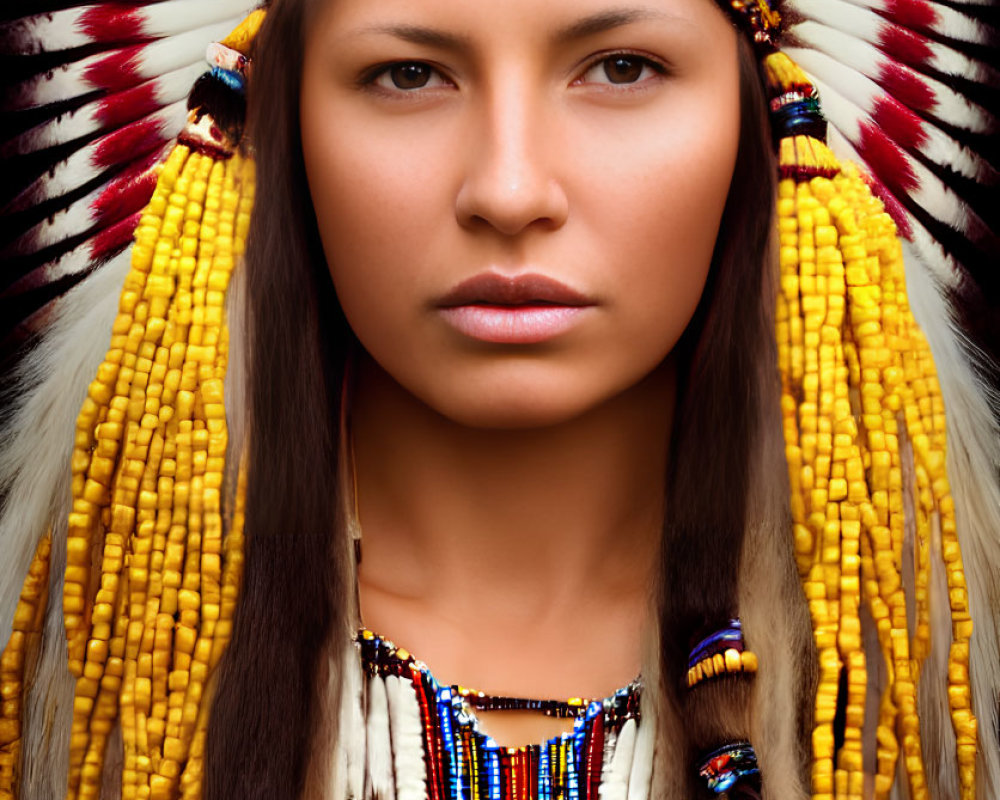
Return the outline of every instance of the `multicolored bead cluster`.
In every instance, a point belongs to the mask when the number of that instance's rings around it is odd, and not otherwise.
[[[699,761],[698,774],[705,782],[708,789],[716,794],[721,794],[734,788],[737,784],[744,782],[751,788],[760,790],[760,773],[754,749],[750,743],[745,741],[726,744],[707,754]]]
[[[607,744],[628,725],[638,725],[641,683],[638,679],[604,700],[545,701],[487,695],[464,687],[440,685],[425,665],[405,650],[365,629],[358,634],[363,669],[368,678],[394,676],[412,683],[420,708],[429,800],[598,800]],[[511,748],[502,747],[479,730],[474,711],[501,709],[537,710],[555,717],[575,717],[574,729],[543,744]]]
[[[744,30],[748,32],[757,48],[766,52],[776,47],[777,39],[781,23],[781,17],[770,0],[729,0],[728,7],[729,13]],[[723,1],[722,6],[728,5]]]
[[[691,688],[706,679],[726,674],[753,673],[757,671],[758,663],[756,655],[744,648],[741,620],[732,619],[722,628],[712,633],[697,644],[692,650],[688,660],[687,687]]]

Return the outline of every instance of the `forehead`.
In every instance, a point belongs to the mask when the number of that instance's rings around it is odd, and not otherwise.
[[[713,0],[542,0],[386,0],[319,0],[317,27],[329,35],[350,39],[394,36],[433,46],[472,47],[507,41],[524,45],[563,45],[618,30],[655,29],[678,36],[698,38],[708,42],[721,26],[729,26],[728,20]]]

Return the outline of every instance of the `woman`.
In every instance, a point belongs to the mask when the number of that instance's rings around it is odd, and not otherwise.
[[[234,314],[246,292],[246,337],[232,321],[234,360],[249,370],[247,401],[229,369],[229,450],[218,416],[227,339],[213,339],[232,239],[237,256],[247,202],[237,199],[242,167],[214,165],[204,116],[184,135],[201,156],[171,156],[138,237],[129,281],[109,354],[79,425],[76,501],[69,525],[68,568],[83,568],[86,537],[106,526],[99,580],[67,573],[64,599],[98,592],[67,625],[77,682],[69,784],[82,795],[116,772],[114,754],[122,746],[124,796],[198,790],[204,737],[204,796],[331,796],[509,790],[518,775],[545,773],[537,762],[485,752],[464,761],[503,776],[461,777],[443,731],[445,711],[421,711],[415,733],[402,718],[395,677],[412,663],[396,651],[380,662],[359,637],[368,681],[360,681],[354,633],[361,624],[420,654],[436,676],[505,698],[635,697],[641,673],[642,713],[588,715],[580,751],[601,754],[567,769],[566,793],[684,796],[701,791],[719,747],[741,770],[733,791],[789,797],[833,792],[825,749],[837,749],[837,791],[857,793],[865,772],[891,781],[892,763],[860,763],[861,738],[911,723],[898,663],[877,721],[854,720],[858,644],[830,642],[796,582],[779,427],[768,265],[774,175],[762,85],[749,41],[715,5],[696,0],[617,7],[557,0],[540,9],[516,2],[493,8],[458,2],[309,4],[276,1],[254,52],[249,108],[258,192]],[[581,729],[578,722],[529,710],[497,710],[487,703],[476,724],[499,745],[520,746]],[[241,507],[232,473],[224,496],[222,456],[234,474],[246,429],[245,565],[235,613]],[[956,723],[962,775],[931,765],[932,796],[969,791],[967,730]],[[738,664],[691,676],[691,656],[722,641],[733,644]],[[831,654],[844,670],[840,722],[822,705]],[[613,755],[630,719],[636,742],[624,784]],[[899,738],[914,793],[926,778],[912,739]],[[853,633],[848,566],[843,567],[840,637]],[[924,714],[926,741],[949,735],[949,721]],[[99,479],[111,440],[122,458],[116,476]],[[407,746],[418,760],[418,789],[404,780]],[[225,645],[230,617],[234,628],[216,678],[207,677]],[[223,545],[221,518],[235,507],[235,520]],[[870,597],[875,618],[886,575]],[[917,559],[917,595],[929,561]]]
[[[616,13],[565,2],[534,18],[538,36],[525,39],[525,9],[507,5],[491,14],[460,4],[432,4],[413,12],[390,4],[332,3],[308,17],[301,85],[295,60],[267,58],[268,48],[288,54],[292,30],[272,33],[255,58],[254,87],[289,106],[255,124],[289,126],[254,137],[276,144],[272,165],[258,148],[259,181],[275,191],[258,205],[247,253],[249,294],[268,305],[252,309],[251,351],[270,354],[263,364],[253,355],[251,414],[259,431],[297,408],[319,452],[273,447],[261,432],[251,439],[250,482],[260,457],[275,495],[248,495],[248,529],[324,532],[336,524],[335,471],[336,425],[347,346],[327,274],[360,346],[349,399],[363,556],[358,580],[361,619],[460,683],[515,697],[604,697],[638,674],[665,503],[674,538],[699,542],[668,586],[685,609],[670,616],[669,640],[676,649],[737,613],[736,559],[720,565],[717,553],[740,549],[757,437],[757,393],[773,396],[770,327],[762,313],[760,259],[768,237],[772,170],[753,60],[737,33],[716,7],[696,2]],[[303,603],[303,563],[321,565],[313,538],[294,537],[304,550],[290,564],[298,579],[266,570],[260,603],[274,607],[278,586],[296,587],[291,603],[317,609],[318,619],[281,609],[303,627],[276,626],[291,639],[274,648],[274,671],[241,675],[243,658],[232,656],[233,723],[258,741],[285,741],[300,761],[312,736],[313,673],[288,685],[287,652],[308,648],[295,662],[319,659],[317,627],[338,643],[358,619],[350,611],[351,576],[315,575],[315,598]],[[250,732],[241,711],[260,684],[303,711],[264,725],[295,723],[299,731]],[[483,727],[506,745],[542,741],[566,721],[490,719]],[[702,295],[727,194],[738,223],[729,223],[696,327],[676,346]],[[781,637],[788,648],[808,651],[808,631],[800,602]],[[789,773],[801,771],[799,712],[786,713]],[[217,721],[208,745],[245,753],[248,743]],[[700,338],[703,386],[688,384],[675,405],[677,374],[690,375]],[[790,552],[771,568],[795,595]],[[288,169],[288,152],[297,163],[296,98],[300,98],[303,167]],[[723,419],[709,398],[740,398]],[[284,9],[274,8],[275,26],[303,24]],[[685,469],[667,482],[668,446]],[[319,230],[313,230],[305,197],[306,175]],[[244,646],[237,627],[233,646],[261,651],[251,632]],[[318,298],[315,311],[293,313],[305,296]],[[288,560],[293,542],[268,537]],[[340,598],[324,601],[330,585],[345,587]],[[792,682],[786,708],[801,706]],[[741,81],[746,129],[740,143]],[[324,394],[315,381],[323,374],[333,386]],[[705,118],[705,131],[688,127],[691,118]],[[465,46],[426,43],[461,37]],[[226,689],[212,718],[222,720]],[[732,489],[721,503],[716,486]],[[730,735],[750,733],[738,722]]]

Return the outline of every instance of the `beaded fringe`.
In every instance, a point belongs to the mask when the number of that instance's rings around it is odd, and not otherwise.
[[[820,683],[816,699],[812,779],[813,798],[862,798],[864,730],[869,671],[862,639],[862,606],[873,621],[888,683],[878,703],[876,799],[889,798],[900,757],[913,800],[929,797],[917,713],[917,687],[921,666],[930,651],[931,546],[939,539],[951,612],[948,697],[957,745],[961,798],[971,800],[975,794],[976,721],[972,711],[968,669],[971,622],[952,499],[945,467],[945,422],[943,402],[930,350],[909,310],[897,227],[854,165],[839,166],[825,144],[811,136],[793,135],[782,141],[778,209],[781,275],[776,320],[785,436],[796,556],[811,614],[820,663]],[[773,54],[765,60],[776,104],[802,104],[814,94],[805,76],[785,55]],[[905,573],[913,568],[916,626],[908,625]],[[842,744],[835,743],[834,724],[839,708],[846,714]],[[908,525],[913,531],[912,566],[904,563]]]

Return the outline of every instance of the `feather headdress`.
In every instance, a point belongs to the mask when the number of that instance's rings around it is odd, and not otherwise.
[[[4,409],[0,423],[0,631],[12,631],[0,662],[0,796],[42,797],[99,795],[110,741],[122,752],[122,797],[198,797],[212,671],[227,642],[240,575],[242,486],[230,513],[223,498],[232,482],[223,399],[228,349],[223,296],[244,242],[253,190],[253,165],[238,152],[249,41],[260,22],[259,12],[240,25],[248,0],[163,0],[151,3],[58,3],[2,11],[0,55],[13,77],[2,90],[4,117],[0,307]],[[780,57],[769,58],[773,110],[791,124],[782,132],[779,213],[782,276],[778,315],[795,548],[821,654],[811,790],[816,797],[861,796],[864,705],[878,706],[875,794],[985,799],[1000,795],[1000,596],[1000,420],[996,359],[1000,354],[997,114],[997,6],[917,0],[786,0]],[[356,752],[345,750],[343,770],[368,793],[392,794],[392,770],[409,776],[398,789],[419,796],[421,779],[394,751],[385,727],[413,705],[404,686],[378,684],[367,691],[367,721],[341,715],[375,747],[362,777]],[[733,0],[732,8],[769,52],[778,36],[778,17],[765,0]],[[650,725],[636,738],[634,765],[612,764],[612,777],[631,791],[637,771],[652,768]],[[366,694],[351,671],[347,696]],[[818,92],[828,124],[814,124]],[[845,716],[847,733],[834,734],[836,715]],[[833,153],[862,167],[840,166]]]

